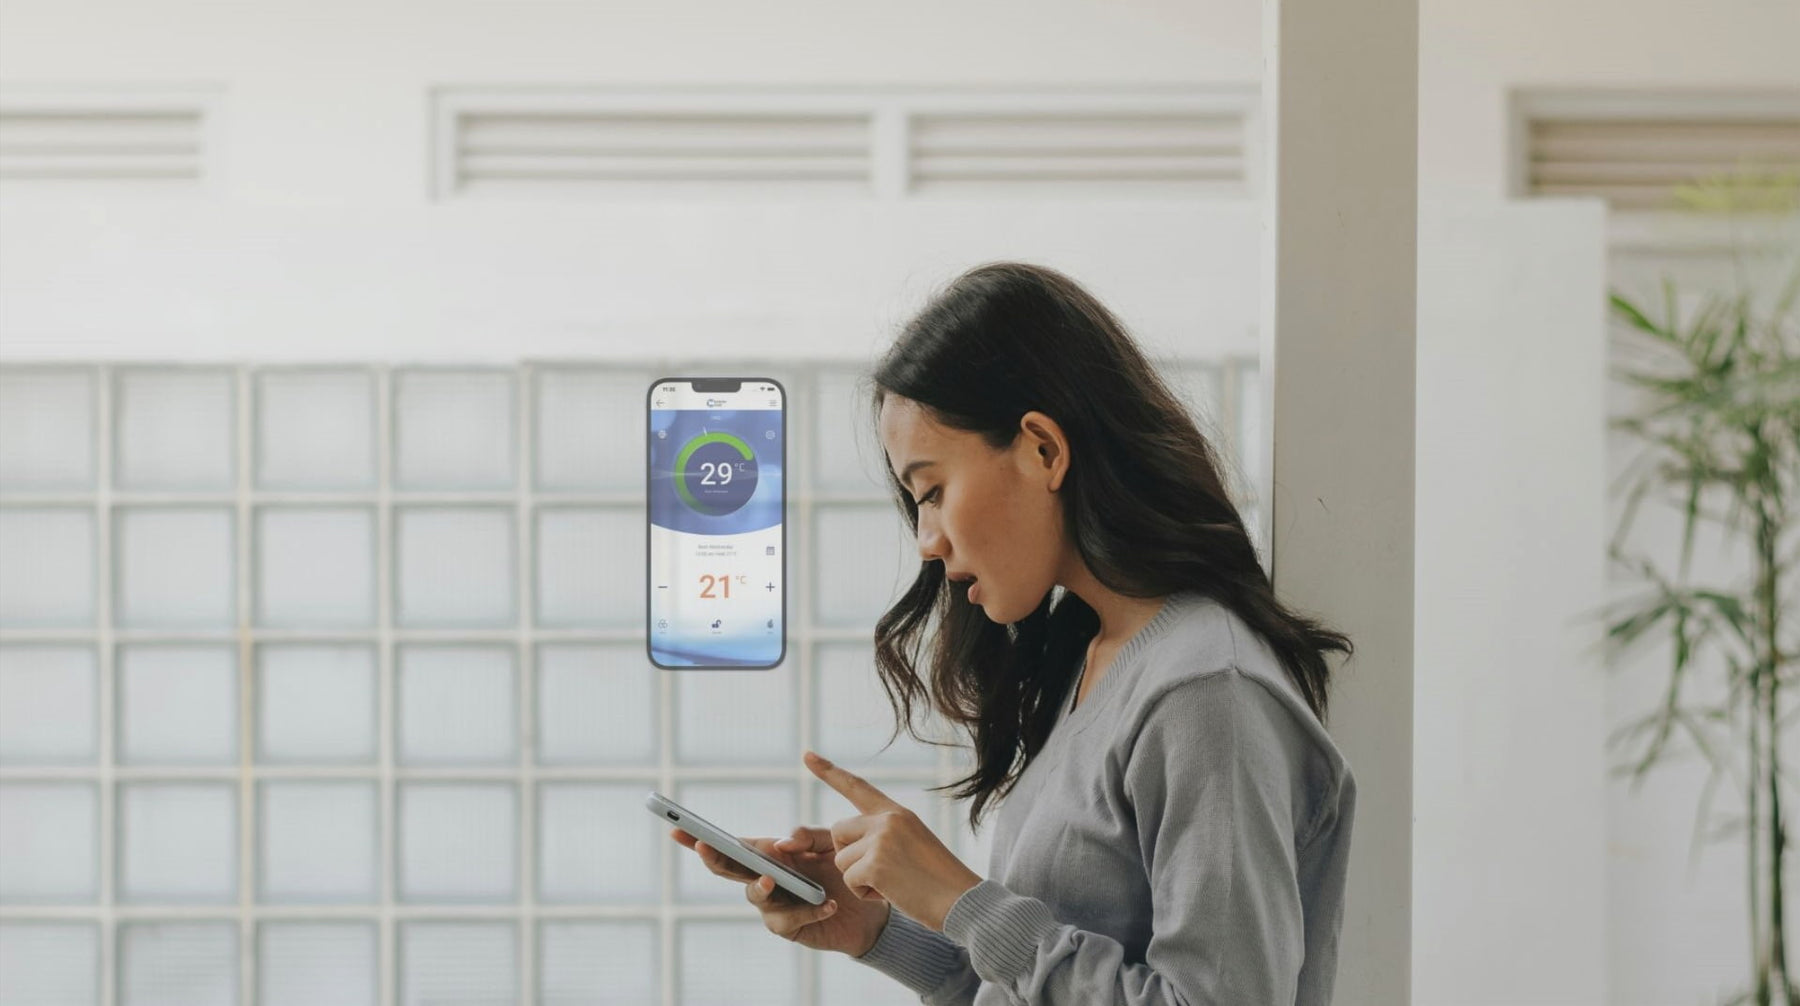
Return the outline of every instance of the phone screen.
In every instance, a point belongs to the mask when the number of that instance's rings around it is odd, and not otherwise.
[[[652,662],[662,668],[772,668],[785,656],[785,389],[772,378],[665,378],[651,385],[648,395],[648,648]]]

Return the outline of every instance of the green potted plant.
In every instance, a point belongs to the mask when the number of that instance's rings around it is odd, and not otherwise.
[[[1732,227],[1732,289],[1687,292],[1665,278],[1660,304],[1643,303],[1615,290],[1610,305],[1635,362],[1614,371],[1632,389],[1637,405],[1612,423],[1643,448],[1625,474],[1624,512],[1608,551],[1637,592],[1607,611],[1607,639],[1616,656],[1651,639],[1667,639],[1673,654],[1658,706],[1616,730],[1610,742],[1627,757],[1618,770],[1640,783],[1645,774],[1687,743],[1704,755],[1710,769],[1696,824],[1695,841],[1741,840],[1747,852],[1751,981],[1732,1003],[1800,1004],[1800,985],[1788,974],[1786,862],[1797,795],[1779,741],[1800,708],[1793,699],[1800,663],[1800,605],[1789,580],[1800,556],[1791,546],[1800,522],[1800,249],[1790,235],[1800,199],[1800,175],[1739,172],[1682,187],[1676,197],[1686,209],[1713,215]],[[1679,506],[1684,522],[1679,565],[1672,571],[1623,544],[1647,496]],[[1704,522],[1729,542],[1748,545],[1752,569],[1739,583],[1702,583],[1689,573],[1697,529]],[[1741,802],[1742,812],[1723,827],[1714,827],[1712,803],[1724,783]],[[1745,219],[1777,236],[1745,249],[1740,225]]]

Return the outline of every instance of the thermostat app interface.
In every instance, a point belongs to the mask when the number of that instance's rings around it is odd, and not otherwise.
[[[648,397],[648,646],[652,663],[665,668],[771,668],[782,662],[785,649],[785,390],[773,379],[666,378],[650,386]]]

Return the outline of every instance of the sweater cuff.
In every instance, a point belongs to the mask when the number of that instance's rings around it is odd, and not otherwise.
[[[922,997],[935,990],[953,975],[963,969],[960,949],[941,935],[890,906],[888,919],[874,944],[861,956],[853,958],[878,970],[901,983]]]
[[[984,981],[1012,986],[1017,979],[1033,970],[1039,944],[1043,937],[1060,927],[1048,908],[1041,900],[1013,893],[997,881],[985,880],[964,892],[946,913],[943,930],[945,936],[968,949],[972,967]]]

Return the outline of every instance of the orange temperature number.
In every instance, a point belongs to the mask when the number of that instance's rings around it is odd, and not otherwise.
[[[721,596],[725,599],[729,599],[730,576],[726,575],[715,577],[709,574],[703,574],[700,578],[704,584],[699,597],[716,599],[712,591],[715,585],[720,586],[723,592]]]

